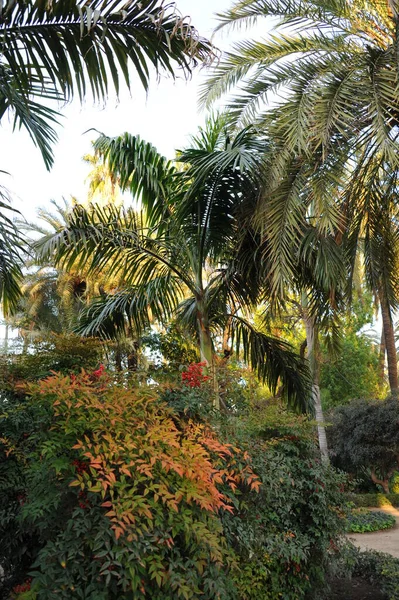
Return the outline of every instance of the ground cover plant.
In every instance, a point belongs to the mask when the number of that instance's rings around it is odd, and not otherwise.
[[[361,533],[377,531],[391,528],[395,526],[396,520],[394,516],[380,511],[369,511],[365,509],[357,509],[351,511],[347,517],[346,526],[346,531],[353,533]]]

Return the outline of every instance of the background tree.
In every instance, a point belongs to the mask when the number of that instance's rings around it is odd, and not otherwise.
[[[369,472],[372,481],[382,487],[385,493],[389,493],[389,479],[398,468],[399,462],[399,435],[398,426],[399,412],[397,399],[393,397],[383,401],[369,401],[361,400],[339,408],[333,414],[333,425],[328,431],[335,464],[339,467],[355,474],[362,474],[365,470]]]
[[[234,3],[233,8],[220,16],[221,26],[243,26],[263,17],[276,17],[275,32],[262,42],[250,41],[236,44],[217,66],[204,89],[203,100],[209,104],[238,85],[241,91],[230,100],[229,111],[234,123],[256,122],[270,137],[274,143],[273,161],[264,185],[264,195],[258,207],[258,224],[267,236],[274,261],[274,287],[279,294],[293,274],[296,252],[303,234],[303,224],[310,202],[317,203],[321,217],[317,226],[321,232],[331,232],[348,254],[348,270],[353,275],[355,257],[361,248],[364,253],[367,279],[381,305],[391,390],[394,394],[398,388],[397,363],[391,315],[398,301],[396,204],[398,168],[398,122],[396,118],[399,107],[397,57],[398,35],[398,16],[388,2],[372,1],[366,5],[362,1],[320,3],[309,0],[301,2],[247,0]],[[273,109],[266,105],[272,95],[274,100]]]

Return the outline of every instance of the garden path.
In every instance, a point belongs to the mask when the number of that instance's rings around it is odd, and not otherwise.
[[[362,550],[376,550],[380,552],[388,553],[397,558],[399,558],[399,510],[398,510],[391,506],[385,506],[381,507],[375,508],[369,510],[379,510],[393,515],[396,519],[396,525],[391,529],[368,533],[354,534],[348,534],[348,538],[358,547]]]

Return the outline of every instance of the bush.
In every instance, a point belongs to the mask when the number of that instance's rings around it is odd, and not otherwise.
[[[346,495],[346,500],[351,503],[352,503],[357,507],[375,507],[390,506],[399,507],[399,494],[384,494],[380,493],[356,494],[351,493]]]
[[[306,418],[295,416],[277,407],[270,407],[265,411],[233,422],[226,433],[249,451],[254,470],[261,478],[262,484],[258,495],[244,495],[243,499],[246,509],[240,510],[236,516],[224,515],[223,520],[228,541],[237,555],[239,567],[235,578],[241,600],[298,600],[311,597],[324,583],[325,569],[337,547],[339,536],[344,527],[343,493],[345,477],[320,461],[313,426]]]
[[[25,394],[26,383],[39,380],[48,377],[56,371],[64,374],[79,373],[82,368],[88,370],[94,369],[102,362],[104,354],[103,344],[97,338],[84,338],[74,335],[52,335],[33,341],[32,352],[0,355],[0,397],[2,392],[21,396]]]
[[[359,509],[351,511],[347,518],[346,527],[346,531],[354,533],[361,533],[377,531],[391,528],[395,526],[396,520],[394,516],[380,511],[369,511],[365,509]]]
[[[362,551],[350,543],[346,543],[342,550],[339,563],[337,563],[338,569],[337,576],[350,577],[360,577],[368,581],[377,585],[386,596],[388,600],[399,600],[399,559],[395,558],[389,554],[382,553],[375,551]]]
[[[32,589],[39,600],[82,598],[89,600],[136,599],[150,597],[155,600],[182,598],[233,599],[234,587],[229,574],[235,560],[223,534],[222,515],[240,506],[238,493],[251,495],[260,485],[249,464],[249,457],[234,446],[220,442],[208,424],[183,419],[157,398],[155,389],[133,390],[112,384],[100,369],[93,374],[51,377],[31,386],[31,398],[9,402],[0,419],[0,494],[4,500],[0,516],[0,562],[6,571],[6,589],[23,584],[34,560]]]
[[[370,473],[370,477],[375,484],[381,485],[384,492],[389,493],[389,480],[397,468],[397,457],[399,453],[399,429],[397,425],[399,420],[399,405],[396,396],[382,401],[356,401],[347,406],[342,406],[334,412],[332,418],[333,424],[327,431],[335,465],[354,474],[360,474],[366,470]]]

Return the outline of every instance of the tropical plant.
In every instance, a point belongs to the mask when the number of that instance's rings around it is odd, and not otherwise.
[[[130,0],[122,6],[116,2],[82,1],[67,2],[63,0],[50,4],[40,0],[39,2],[5,2],[2,7],[0,25],[1,46],[0,51],[0,120],[9,109],[14,112],[15,126],[24,126],[42,153],[46,166],[50,167],[53,161],[52,145],[57,137],[53,125],[58,115],[42,101],[49,100],[68,101],[76,96],[83,101],[89,89],[95,100],[105,99],[111,85],[119,92],[121,78],[130,89],[133,81],[129,66],[133,67],[143,87],[148,89],[152,66],[156,72],[165,71],[173,76],[176,68],[180,67],[187,73],[198,63],[213,57],[212,45],[200,36],[187,20],[180,16],[173,1],[167,5],[157,0]]]
[[[21,258],[24,248],[23,240],[19,234],[12,217],[18,212],[10,206],[10,201],[6,190],[0,188],[0,300],[2,307],[2,311],[4,315],[9,315],[15,307],[20,297],[20,289],[19,285],[22,278],[22,262]]]
[[[218,64],[204,89],[203,100],[209,104],[236,86],[241,89],[229,102],[229,113],[234,123],[256,122],[270,137],[274,145],[273,162],[266,179],[264,196],[258,207],[258,221],[269,241],[274,263],[274,287],[280,291],[292,274],[310,203],[318,204],[316,225],[320,231],[331,232],[339,244],[344,243],[350,282],[355,266],[355,259],[360,249],[364,254],[367,282],[381,305],[390,385],[393,394],[398,387],[397,363],[392,324],[392,312],[397,307],[399,288],[397,276],[398,239],[396,198],[398,187],[398,113],[399,105],[397,57],[398,37],[398,13],[394,4],[388,1],[372,0],[366,4],[360,0],[331,1],[241,0],[220,17],[220,27],[252,24],[262,17],[274,17],[274,32],[261,42],[248,41],[237,44]],[[273,98],[273,108],[266,105],[269,98]]]
[[[47,168],[52,166],[54,158],[52,148],[57,139],[56,126],[59,114],[51,107],[51,103],[64,103],[76,96],[83,102],[89,89],[95,100],[106,99],[111,84],[119,94],[120,77],[130,89],[133,75],[128,68],[133,67],[145,89],[147,90],[152,69],[156,74],[165,71],[173,76],[175,68],[181,68],[187,74],[199,62],[207,61],[214,56],[212,45],[200,36],[187,20],[179,14],[173,2],[165,5],[162,0],[130,0],[126,3],[76,0],[72,2],[61,0],[54,2],[5,0],[0,7],[0,120],[9,113],[13,115],[14,129],[24,127],[40,151]],[[7,216],[7,207],[0,192],[0,300],[6,313],[15,306],[20,294],[18,287],[21,271],[19,252],[23,240]]]
[[[90,261],[90,271],[94,272],[107,264],[113,264],[113,272],[124,280],[124,287],[94,302],[87,311],[79,331],[87,335],[99,334],[110,337],[126,327],[126,318],[141,332],[148,324],[151,317],[164,324],[174,316],[197,336],[202,359],[209,367],[216,387],[215,364],[216,349],[215,336],[226,328],[232,351],[242,355],[274,391],[281,380],[283,394],[292,404],[306,408],[308,401],[307,368],[287,343],[257,330],[251,321],[252,310],[264,295],[268,263],[257,261],[258,242],[251,227],[244,225],[257,197],[259,172],[262,168],[263,142],[249,128],[232,137],[227,134],[223,119],[212,119],[193,141],[193,147],[180,154],[179,161],[187,167],[179,171],[176,165],[159,155],[152,146],[128,134],[112,139],[102,136],[96,141],[96,148],[105,155],[112,171],[120,176],[121,185],[140,197],[145,210],[138,214],[132,209],[119,209],[114,206],[85,208],[77,206],[68,218],[68,226],[54,235],[43,238],[34,245],[40,255],[67,269],[73,264],[82,265]],[[215,388],[215,403],[220,398]]]

